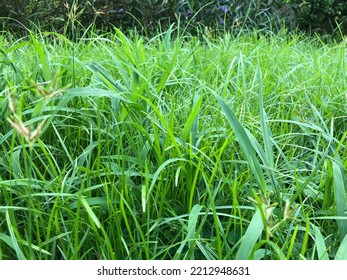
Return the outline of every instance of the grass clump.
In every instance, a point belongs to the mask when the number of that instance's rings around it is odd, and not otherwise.
[[[345,42],[325,44],[318,39],[284,33],[259,36],[258,32],[198,39],[190,36],[173,37],[173,28],[152,38],[126,37],[119,29],[113,34],[84,38],[75,43],[56,33],[43,33],[16,40],[9,36],[1,38],[0,139],[0,259],[338,259],[346,259],[346,182],[345,175],[347,164],[346,135],[346,85]],[[25,127],[30,135],[25,136],[17,127]],[[38,127],[34,138],[29,128]]]

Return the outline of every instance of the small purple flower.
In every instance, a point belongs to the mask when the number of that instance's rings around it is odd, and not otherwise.
[[[118,14],[123,14],[124,12],[124,8],[120,8],[118,11]]]
[[[188,10],[186,14],[186,19],[189,19],[192,15],[192,11]]]
[[[226,6],[224,5],[219,8],[225,13],[227,13],[229,10],[230,9]]]

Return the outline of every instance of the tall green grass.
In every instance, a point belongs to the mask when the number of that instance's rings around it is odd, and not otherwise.
[[[75,43],[56,33],[32,33],[27,38],[15,39],[8,34],[0,37],[0,250],[0,259],[346,259],[347,209],[346,193],[347,143],[346,67],[345,42],[324,44],[320,39],[282,33],[261,35],[256,32],[223,35],[213,38],[179,35],[172,27],[152,38],[142,38],[135,34],[127,37],[120,30],[98,37],[86,34]],[[22,132],[8,122],[8,118],[22,127]],[[43,131],[33,135],[41,122]]]

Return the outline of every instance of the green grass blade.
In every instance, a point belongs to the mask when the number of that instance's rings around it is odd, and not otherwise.
[[[287,260],[287,259],[282,250],[276,243],[270,240],[269,239],[267,243],[270,245],[271,249],[272,248],[273,253],[277,255],[277,260]]]
[[[15,247],[11,238],[11,237],[3,233],[0,233],[0,240],[7,244],[9,246],[13,249],[15,249]]]
[[[186,237],[181,244],[174,257],[174,259],[178,259],[181,257],[183,250],[188,242],[189,250],[190,251],[192,251],[192,245],[193,247],[195,243],[194,241],[196,234],[196,226],[199,214],[203,206],[197,204],[193,206],[189,215],[188,223],[187,228],[187,233]],[[189,256],[192,260],[193,256],[193,255]]]
[[[254,215],[245,233],[245,234],[242,238],[241,244],[236,256],[235,260],[247,260],[250,256],[254,248],[254,246],[261,235],[264,227],[264,224],[262,218],[261,211],[257,210]]]
[[[315,242],[317,247],[318,259],[321,260],[329,260],[327,250],[324,239],[320,231],[319,227],[315,226],[313,226],[314,230]]]
[[[346,194],[346,190],[344,181],[343,172],[341,168],[336,162],[332,160],[332,165],[334,182],[333,182],[335,198],[337,216],[346,217],[347,205]],[[346,220],[341,219],[337,220],[339,235],[340,243],[347,235],[347,220]]]
[[[154,187],[161,173],[164,169],[165,167],[174,162],[182,161],[186,161],[185,159],[179,158],[171,158],[173,159],[169,159],[162,164],[161,164],[157,170],[154,174],[150,185],[148,189],[148,191],[146,195],[146,202],[141,202],[147,204],[148,202]]]
[[[346,235],[340,245],[335,257],[335,260],[347,260],[347,235]]]
[[[19,260],[24,260],[26,259],[20,247],[19,246],[17,239],[13,230],[12,225],[10,218],[10,216],[8,210],[6,210],[6,220],[7,224],[11,239],[12,243],[12,246],[10,247],[13,247]]]
[[[329,142],[328,146],[323,154],[321,158],[317,163],[315,167],[307,178],[290,198],[290,204],[291,204],[302,194],[304,190],[307,186],[314,178],[320,169],[322,165],[324,162],[325,161],[330,149],[331,142]]]
[[[91,219],[98,228],[101,228],[101,224],[99,220],[96,216],[95,214],[84,197],[82,196],[80,196],[80,200],[81,202],[88,214]]]
[[[299,229],[298,224],[294,229],[292,235],[290,239],[290,241],[287,252],[286,259],[290,259],[291,258],[291,254],[292,254],[295,243],[296,237],[297,237],[298,227]]]
[[[30,37],[34,46],[40,62],[42,69],[43,77],[47,82],[52,80],[52,74],[50,70],[49,65],[48,54],[44,47],[42,46],[32,33],[30,33]]]
[[[264,109],[263,95],[262,84],[262,75],[260,67],[257,67],[257,69],[255,77],[257,85],[257,91],[259,95],[259,104],[260,122],[262,133],[264,145],[265,155],[265,161],[266,165],[272,168],[273,168],[273,161],[274,163],[273,156],[273,151],[271,143],[272,143],[271,136],[271,132],[268,126],[267,121],[268,123],[267,115]]]
[[[96,62],[92,62],[88,67],[100,80],[107,88],[113,91],[120,92],[124,93],[128,91],[126,87],[121,84],[120,81],[114,79],[108,72],[105,68]]]
[[[203,207],[203,206],[196,204],[198,205],[194,205],[190,213],[188,222],[187,231],[187,235],[186,239],[189,240],[195,239],[194,238],[196,234],[196,226],[198,217],[200,212]]]
[[[157,94],[158,93],[162,91],[162,90],[165,86],[169,78],[173,71],[175,64],[176,64],[179,53],[179,49],[176,49],[171,61],[168,65],[158,65],[158,66],[163,73],[160,81],[156,89]]]
[[[194,96],[193,106],[186,122],[182,131],[181,135],[181,139],[184,143],[185,142],[188,140],[190,133],[192,133],[193,144],[195,144],[195,141],[194,141],[192,128],[194,123],[195,122],[199,112],[200,106],[202,102],[202,97],[199,95],[195,95],[197,96]],[[196,130],[194,134],[196,135]]]
[[[265,194],[267,190],[267,187],[265,181],[263,172],[256,156],[255,151],[247,134],[245,130],[235,115],[232,110],[219,95],[213,92],[221,107],[229,123],[232,127],[234,131],[241,148],[247,160],[251,170],[256,179],[258,185]]]

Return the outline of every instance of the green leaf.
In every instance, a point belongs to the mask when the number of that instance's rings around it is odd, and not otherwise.
[[[247,134],[245,130],[235,115],[232,110],[219,95],[213,92],[221,107],[223,112],[234,131],[237,139],[244,154],[246,158],[252,172],[256,179],[258,186],[262,189],[263,193],[266,193],[267,187],[265,181],[263,172],[256,156],[254,147],[253,147],[250,139]]]
[[[6,218],[7,224],[11,239],[12,242],[12,246],[10,247],[14,248],[14,249],[19,260],[24,260],[26,259],[20,247],[19,246],[17,239],[13,230],[12,225],[10,218],[10,216],[8,210],[6,210]],[[9,241],[8,238],[7,241]]]
[[[332,162],[333,176],[334,180],[333,182],[335,198],[337,214],[337,216],[346,217],[347,206],[346,193],[342,168],[334,161],[330,161]],[[338,219],[337,221],[339,233],[339,237],[340,243],[347,235],[347,220],[342,219]]]
[[[264,224],[262,218],[261,211],[258,209],[254,215],[247,229],[245,234],[242,238],[241,244],[236,256],[236,260],[247,260],[251,254],[258,239],[261,235],[264,227]]]
[[[314,230],[315,239],[315,243],[317,247],[318,259],[321,260],[329,260],[328,254],[324,239],[321,233],[319,228],[317,226],[313,226]]]
[[[347,260],[347,235],[346,235],[340,245],[335,257],[335,260]]]
[[[42,69],[43,76],[46,82],[53,80],[52,79],[52,75],[50,70],[49,65],[48,55],[44,47],[42,47],[38,40],[37,41],[35,37],[31,32],[30,35],[32,42],[34,46],[40,62]]]
[[[191,132],[192,134],[192,139],[194,135],[195,136],[196,136],[197,124],[194,128],[195,131],[192,131],[193,125],[197,118],[199,112],[200,106],[202,102],[202,97],[198,94],[194,96],[193,106],[185,124],[181,134],[181,139],[184,143],[185,142],[187,141],[190,134]],[[193,144],[195,144],[195,139],[193,139]]]
[[[80,200],[82,204],[86,210],[89,216],[97,227],[100,228],[101,228],[101,224],[100,222],[91,208],[86,200],[83,196],[80,196]]]
[[[189,249],[193,249],[191,247],[195,244],[194,240],[196,235],[196,226],[199,214],[203,206],[197,204],[195,205],[194,205],[190,212],[188,222],[187,229],[187,233],[186,237],[181,244],[174,257],[174,259],[179,259],[185,246],[188,242]]]

